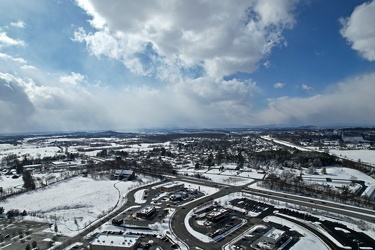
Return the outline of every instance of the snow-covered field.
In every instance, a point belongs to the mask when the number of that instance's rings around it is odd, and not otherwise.
[[[27,155],[34,158],[41,158],[51,156],[53,156],[57,154],[62,153],[60,148],[59,147],[51,146],[44,146],[28,144],[19,145],[15,146],[10,144],[0,144],[0,159],[8,155],[13,154],[17,155],[20,160],[25,155]]]
[[[123,196],[131,189],[140,185],[140,182],[134,181],[123,182],[106,180],[94,180],[90,178],[80,177],[74,178],[51,185],[44,188],[28,192],[24,194],[9,198],[0,203],[6,210],[15,209],[26,210],[29,215],[24,219],[41,221],[53,223],[56,216],[58,231],[62,234],[71,236],[77,233],[86,226],[109,212],[118,204],[123,203]],[[152,177],[143,177],[143,184],[147,181],[153,181]]]
[[[269,135],[265,136],[262,136],[261,138],[268,141],[272,141],[279,144],[290,147],[295,148],[302,151],[310,151],[310,149],[304,147],[298,146],[288,142],[284,141],[278,140],[269,136]]]
[[[210,178],[212,181],[223,184],[238,186],[244,185],[249,183],[253,181],[253,179],[247,178],[243,178],[234,176],[226,175],[220,174],[222,175],[212,174],[203,174],[203,176]]]
[[[356,161],[360,160],[365,163],[374,164],[375,166],[375,150],[336,150],[332,149],[331,151],[330,149],[330,154],[333,154],[337,156],[347,158]]]
[[[243,185],[247,184],[251,182],[255,179],[259,179],[263,178],[264,174],[258,174],[255,170],[249,169],[243,172],[234,169],[238,166],[235,164],[226,164],[222,167],[224,167],[224,171],[220,171],[218,167],[212,168],[211,169],[205,168],[201,168],[197,170],[193,168],[184,168],[178,169],[177,173],[184,174],[193,175],[199,172],[203,176],[209,178],[211,181],[223,184],[238,186],[239,185]]]
[[[0,175],[0,188],[1,186],[4,190],[10,188],[15,188],[22,187],[24,183],[21,175],[18,179],[13,179],[12,176],[7,175],[9,176],[2,175],[1,177]]]

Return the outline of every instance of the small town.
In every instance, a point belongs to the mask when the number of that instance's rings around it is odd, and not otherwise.
[[[333,249],[345,247],[370,249],[374,246],[375,180],[373,148],[375,129],[347,129],[321,130],[313,128],[292,130],[260,131],[239,130],[227,131],[219,130],[140,134],[132,135],[110,131],[101,132],[29,136],[4,136],[1,140],[1,233],[0,237],[2,249],[189,249],[196,247],[208,249],[298,249],[312,242],[317,247],[326,245]]]

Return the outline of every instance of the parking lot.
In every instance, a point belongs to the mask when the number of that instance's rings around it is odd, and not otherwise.
[[[1,249],[8,250],[21,249],[25,249],[28,244],[31,246],[36,244],[39,249],[46,249],[50,247],[53,243],[52,239],[58,241],[60,236],[54,237],[52,232],[45,232],[45,230],[50,228],[48,223],[33,222],[29,221],[10,219],[2,218],[4,219],[0,219],[0,241]]]
[[[247,211],[247,214],[253,217],[260,217],[262,218],[272,213],[274,207],[265,203],[252,200],[245,198],[242,198],[238,199],[234,199],[230,201],[231,205]]]

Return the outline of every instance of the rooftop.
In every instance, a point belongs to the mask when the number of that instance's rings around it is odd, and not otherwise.
[[[137,211],[140,213],[147,214],[149,213],[154,209],[156,208],[153,206],[146,206]]]
[[[185,185],[183,183],[173,182],[171,183],[170,183],[163,185],[163,187],[168,188],[175,187],[176,186]]]
[[[138,242],[139,238],[138,236],[126,235],[122,235],[106,233],[107,234],[99,234],[91,243],[91,245],[111,246],[117,246],[119,247],[124,246],[129,247],[133,246]]]
[[[270,238],[276,240],[276,241],[282,237],[282,235],[286,232],[284,231],[279,229],[273,228],[270,230],[265,234],[264,233],[264,237]]]

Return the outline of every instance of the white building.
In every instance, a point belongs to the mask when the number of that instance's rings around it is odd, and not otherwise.
[[[262,236],[262,239],[268,243],[269,244],[271,244],[276,245],[282,238],[285,233],[286,232],[279,229],[273,228],[270,230]]]
[[[169,192],[183,189],[184,187],[184,183],[172,182],[167,184],[166,184],[162,186],[160,187],[162,188],[160,188],[162,192]]]
[[[106,233],[100,233],[89,245],[91,250],[133,250],[138,248],[139,242],[140,237],[136,236],[119,234],[115,233],[114,234]]]

